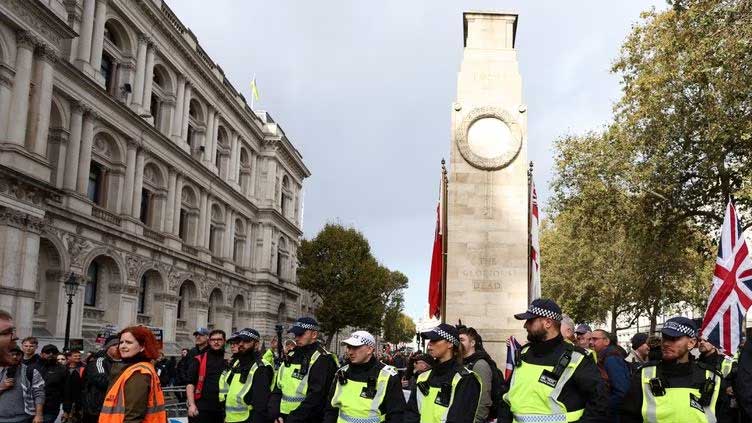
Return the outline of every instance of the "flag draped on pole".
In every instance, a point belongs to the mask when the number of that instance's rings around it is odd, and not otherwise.
[[[252,96],[251,101],[251,109],[253,109],[253,100],[258,101],[260,98],[260,96],[257,84],[255,75],[254,74],[251,84],[251,92]]]
[[[539,211],[537,194],[531,173],[530,180],[529,194],[530,200],[529,208],[530,212],[529,221],[530,243],[529,260],[530,278],[529,282],[530,296],[530,301],[541,297],[540,262],[539,227],[540,222],[539,217]]]
[[[442,171],[440,187],[439,203],[437,207],[437,219],[432,254],[429,282],[429,291],[428,295],[429,305],[429,318],[443,316],[444,314],[446,289],[445,284],[445,275],[446,269],[445,264],[446,236],[445,230],[446,228],[446,169],[442,159]]]
[[[706,339],[728,355],[734,355],[739,345],[743,330],[746,312],[752,304],[752,264],[750,260],[748,247],[733,203],[729,201],[726,210],[719,243],[719,249],[713,277],[713,283],[702,325],[701,336]]]
[[[521,345],[518,342],[514,336],[510,336],[507,343],[506,366],[504,376],[505,381],[509,381],[514,369],[515,359],[516,353],[521,349]]]

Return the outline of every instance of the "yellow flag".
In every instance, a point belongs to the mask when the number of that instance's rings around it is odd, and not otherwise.
[[[251,83],[251,89],[253,98],[257,101],[259,100],[260,96],[258,88],[256,82],[255,75]]]

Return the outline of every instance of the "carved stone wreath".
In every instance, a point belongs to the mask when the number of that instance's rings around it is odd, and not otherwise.
[[[485,170],[499,170],[509,165],[516,157],[521,149],[522,143],[522,132],[520,126],[511,114],[502,108],[489,106],[476,108],[472,110],[465,116],[460,124],[456,127],[454,137],[460,152],[464,159],[474,167]],[[497,119],[505,123],[508,127],[512,136],[513,145],[499,156],[492,158],[481,157],[473,152],[468,142],[468,132],[473,123],[484,118],[492,118]]]

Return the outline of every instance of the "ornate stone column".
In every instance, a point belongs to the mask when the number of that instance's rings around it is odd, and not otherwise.
[[[230,161],[229,161],[227,181],[230,182],[237,182],[237,168],[239,145],[239,135],[233,131],[231,138]]]
[[[100,82],[104,82],[104,80],[100,73],[101,62],[103,49],[103,42],[107,8],[107,0],[94,0],[96,1],[91,48],[90,63],[95,76]]]
[[[204,241],[202,245],[203,249],[209,250],[210,241],[211,233],[210,228],[211,230],[211,197],[207,192],[206,207],[205,212],[201,219],[201,226],[204,233]]]
[[[228,207],[226,209],[225,234],[222,257],[229,261],[232,261],[232,255],[233,251],[232,245],[234,241],[234,211]]]
[[[33,152],[41,156],[46,156],[47,152],[47,140],[49,129],[54,72],[54,65],[57,59],[57,55],[50,45],[40,45],[37,49],[37,61],[36,74],[34,80],[35,87],[32,95],[30,113],[30,126],[27,138],[27,143]]]
[[[50,165],[53,167],[50,181],[55,187],[59,189],[63,187],[64,172],[66,168],[65,157],[66,159],[69,132],[61,128],[56,128],[49,133],[47,142],[50,154],[49,157]]]
[[[164,226],[163,231],[172,235],[173,231],[174,214],[172,208],[174,207],[176,195],[176,172],[174,167],[170,166],[169,168],[168,183],[168,191],[165,210],[164,213]]]
[[[189,119],[189,114],[190,104],[192,92],[192,85],[189,83],[186,84],[182,114],[182,126],[180,138],[182,141],[187,142],[187,138]]]
[[[173,225],[172,232],[174,236],[179,236],[180,222],[180,213],[182,201],[183,176],[177,172],[176,177],[176,183],[175,196],[173,208]]]
[[[130,215],[132,209],[134,188],[136,169],[136,160],[138,145],[133,139],[127,139],[126,165],[125,186],[123,194],[123,201],[121,210],[121,214]]]
[[[212,146],[214,141],[213,137],[214,133],[214,123],[215,111],[210,105],[209,108],[206,123],[206,132],[204,144],[204,149],[203,160],[210,163],[212,154]]]
[[[137,220],[140,218],[140,212],[142,200],[143,176],[144,172],[145,150],[143,147],[138,150],[136,160],[133,194],[133,198],[131,216]]]
[[[96,0],[83,0],[83,13],[82,20],[78,42],[78,52],[77,59],[79,68],[83,68],[83,63],[89,64],[91,56],[92,38],[94,26],[95,10],[95,6]]]
[[[251,166],[250,173],[249,190],[248,195],[250,198],[254,197],[256,193],[257,165],[258,154],[253,150],[251,150],[250,165]]]
[[[183,76],[179,75],[177,79],[178,80],[177,85],[176,101],[173,116],[171,134],[173,139],[177,141],[180,137],[182,130],[183,109],[184,103],[186,82]]]
[[[66,162],[63,183],[63,188],[70,191],[76,190],[78,164],[79,160],[81,140],[83,115],[84,108],[78,101],[71,101],[71,108],[69,144],[66,152],[65,161]]]
[[[162,101],[160,109],[161,117],[159,123],[159,128],[157,128],[161,133],[168,137],[172,136],[171,135],[171,128],[174,117],[175,107],[175,102],[174,97]]]
[[[220,116],[219,111],[216,111],[214,117],[213,132],[212,136],[211,153],[211,165],[214,166],[216,162],[217,152],[218,136]]]
[[[204,243],[205,232],[204,229],[204,222],[206,218],[207,210],[207,197],[208,195],[206,191],[202,189],[200,193],[199,206],[199,215],[196,224],[196,229],[195,246],[203,249]]]
[[[140,107],[143,103],[144,81],[146,70],[146,63],[147,47],[150,40],[148,36],[144,34],[139,34],[138,39],[137,57],[135,79],[134,78],[132,105],[137,112],[139,112]]]
[[[25,31],[19,31],[17,34],[17,48],[15,65],[16,69],[13,86],[12,97],[8,117],[8,123],[13,122],[13,124],[8,124],[7,129],[6,138],[8,142],[19,145],[24,145],[27,127],[27,121],[29,106],[29,101],[30,85],[32,74],[33,55],[34,47],[37,41],[31,34]]]
[[[141,104],[142,104],[143,114],[151,114],[150,108],[151,102],[153,79],[154,62],[155,52],[155,43],[149,39],[147,47],[144,82],[143,98]]]
[[[81,194],[85,196],[87,195],[92,151],[94,121],[98,118],[95,112],[91,110],[86,110],[84,114],[81,139],[81,148],[79,158],[78,166],[77,191]]]
[[[10,107],[12,96],[13,77],[11,75],[9,69],[0,69],[0,135],[3,135],[7,133],[7,129]]]
[[[252,268],[252,256],[251,258],[252,250],[252,246],[253,240],[252,236],[253,230],[253,226],[252,222],[249,218],[246,222],[246,241],[244,245],[244,249],[242,253],[243,257],[241,261],[241,265],[247,268]]]

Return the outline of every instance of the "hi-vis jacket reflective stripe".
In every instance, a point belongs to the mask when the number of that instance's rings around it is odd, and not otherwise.
[[[689,423],[716,423],[715,408],[720,391],[721,381],[720,376],[711,370],[705,370],[705,377],[715,381],[714,390],[710,404],[703,407],[699,402],[701,395],[700,390],[695,388],[677,388],[665,387],[665,395],[655,396],[652,391],[649,381],[657,376],[657,366],[646,366],[641,371],[641,382],[643,398],[642,409],[642,416],[645,423],[672,423],[676,422]]]
[[[153,365],[148,362],[140,362],[129,367],[122,373],[107,393],[103,405],[99,419],[99,423],[123,423],[125,416],[125,398],[124,391],[125,385],[129,378],[136,373],[147,374],[151,376],[151,383],[146,412],[143,423],[165,423],[167,419],[164,396],[162,391],[157,373]]]
[[[544,371],[552,372],[554,366],[533,365],[522,360],[520,365],[514,369],[510,383],[510,391],[503,396],[504,401],[508,403],[516,423],[539,422],[565,423],[579,420],[584,413],[584,409],[578,410],[567,410],[564,404],[557,400],[566,383],[570,380],[576,369],[585,356],[577,351],[572,351],[570,361],[557,381],[547,380],[549,383],[553,382],[553,386],[540,381]],[[524,353],[527,348],[522,351]]]
[[[416,402],[419,414],[421,415],[420,423],[441,423],[446,422],[449,410],[453,405],[457,387],[462,377],[459,371],[452,378],[450,399],[446,407],[436,402],[438,396],[442,388],[430,386],[428,394],[424,395],[420,388],[416,386]],[[428,370],[419,375],[415,383],[420,383],[428,381],[432,370]],[[465,369],[466,372],[474,377],[481,383],[478,375],[469,370]],[[477,410],[478,403],[474,407]]]
[[[331,401],[332,407],[339,409],[338,419],[338,423],[377,423],[385,421],[385,416],[381,414],[380,407],[385,397],[388,382],[390,377],[397,374],[397,370],[393,367],[388,365],[380,369],[378,377],[376,381],[375,392],[373,398],[368,398],[362,395],[368,383],[354,380],[347,380],[343,386],[335,377],[335,391]],[[338,372],[345,372],[349,369],[349,365],[345,365]]]
[[[302,366],[300,363],[295,363],[288,366],[284,364],[280,366],[277,375],[277,386],[281,389],[282,395],[280,405],[280,413],[285,414],[289,414],[299,406],[305,398],[307,392],[309,373],[315,362],[321,357],[321,353],[317,350],[313,354],[308,365],[308,371],[304,375],[300,375],[300,370]]]
[[[248,392],[252,390],[253,379],[255,374],[259,367],[259,363],[255,362],[249,370],[245,382],[241,382],[238,363],[237,361],[232,369],[223,373],[220,379],[220,402],[226,398],[225,407],[226,415],[225,422],[241,422],[248,419],[253,408],[251,404],[246,404],[244,398]],[[266,362],[262,361],[262,366],[269,366]]]

